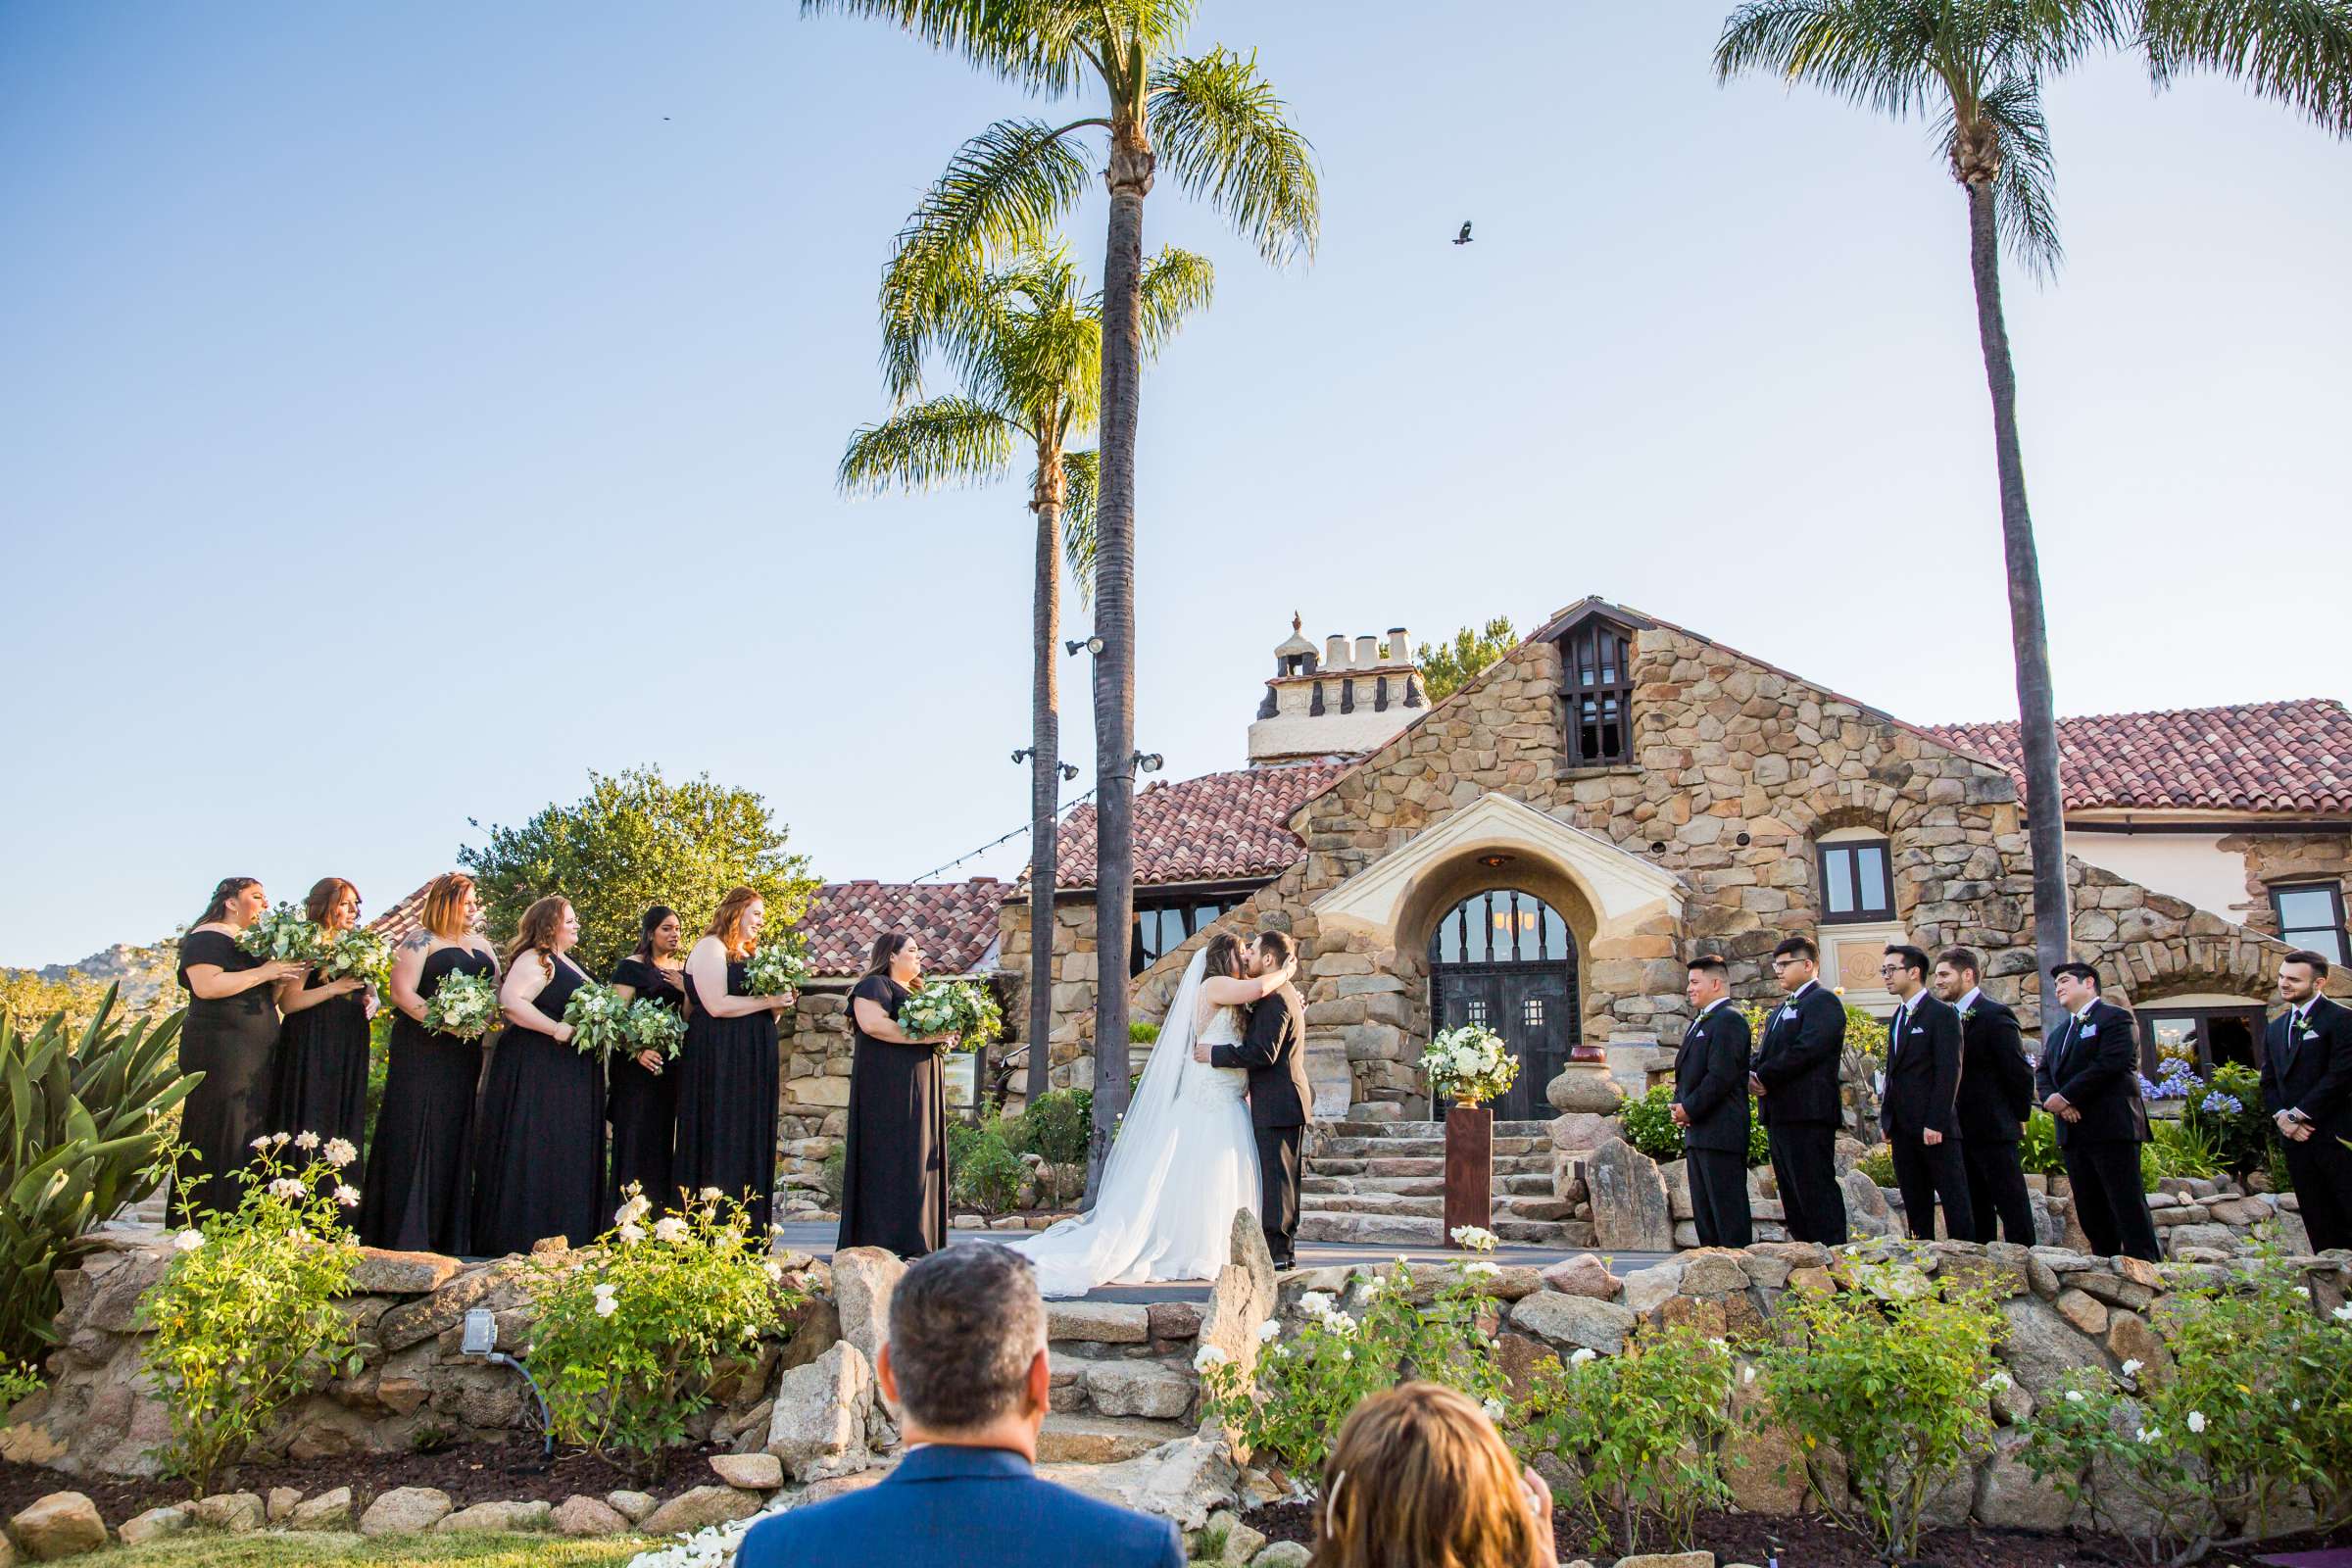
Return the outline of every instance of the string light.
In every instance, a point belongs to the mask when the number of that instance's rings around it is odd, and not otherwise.
[[[1024,824],[912,880],[918,884],[930,881],[1002,846],[1031,831],[1031,824]],[[1055,813],[1057,818],[1075,807],[1094,797],[1097,791],[1094,787],[1058,805]]]

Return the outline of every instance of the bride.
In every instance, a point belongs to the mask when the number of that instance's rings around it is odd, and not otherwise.
[[[1260,1209],[1259,1170],[1249,1106],[1247,1070],[1211,1066],[1193,1060],[1195,1045],[1241,1044],[1244,1026],[1241,1009],[1275,992],[1291,978],[1295,963],[1252,977],[1245,975],[1244,949],[1237,937],[1219,932],[1196,956],[1184,975],[1105,1165],[1093,1209],[1010,1246],[1033,1260],[1043,1296],[1071,1298],[1102,1285],[1213,1278],[1226,1262],[1235,1212]]]

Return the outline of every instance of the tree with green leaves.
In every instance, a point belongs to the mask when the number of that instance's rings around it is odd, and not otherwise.
[[[1198,0],[803,0],[804,14],[834,12],[882,20],[1047,100],[1087,93],[1092,112],[1060,124],[1031,117],[1001,120],[966,142],[909,219],[881,288],[884,318],[920,313],[963,270],[996,257],[1046,245],[1097,172],[1095,133],[1102,135],[1109,211],[1102,277],[1102,339],[1094,628],[1104,644],[1093,670],[1097,737],[1098,949],[1107,956],[1128,951],[1133,898],[1135,463],[1143,342],[1144,203],[1163,163],[1189,194],[1208,202],[1273,265],[1311,257],[1319,231],[1319,192],[1309,147],[1251,56],[1218,48],[1188,56],[1177,53]],[[1127,1096],[1127,988],[1107,982],[1097,989],[1095,1138],[1089,1169],[1098,1174]]]
[[[2018,426],[2016,381],[2001,297],[2000,257],[2004,248],[2037,278],[2052,275],[2061,256],[2053,200],[2054,161],[2041,100],[2044,81],[2096,50],[2131,45],[2143,49],[2158,82],[2195,65],[2237,74],[2342,132],[2348,99],[2344,64],[2352,55],[2352,11],[2345,0],[1751,0],[1728,17],[1713,57],[1719,80],[1756,72],[1817,86],[1859,106],[1900,119],[1922,114],[1933,122],[1936,145],[1965,196],[1981,348],[1990,399],[2033,859],[2036,946],[2045,1019],[2058,1015],[2048,970],[2070,956],[2061,785],[2042,594]]]
[[[1034,1103],[1049,1091],[1060,755],[1058,749],[1058,634],[1061,556],[1066,553],[1082,599],[1089,595],[1095,548],[1096,452],[1067,450],[1072,437],[1092,430],[1100,415],[1102,296],[1088,292],[1065,247],[1024,254],[995,270],[965,270],[921,309],[886,320],[885,381],[899,407],[885,420],[854,432],[840,466],[839,483],[852,494],[987,481],[1006,474],[1024,447],[1032,459],[1029,506],[1036,525],[1034,550],[1030,914],[1032,949],[1027,1013],[1027,1097]],[[1145,268],[1140,287],[1144,351],[1153,355],[1190,312],[1206,307],[1214,271],[1204,257],[1166,247]],[[921,368],[934,353],[952,368],[960,391],[922,398]]]
[[[817,889],[803,856],[786,853],[787,829],[773,821],[762,798],[754,791],[714,784],[706,774],[673,785],[652,765],[608,775],[591,772],[589,794],[571,805],[551,804],[519,827],[489,826],[486,846],[460,848],[459,860],[474,877],[490,934],[501,943],[511,937],[528,905],[543,896],[560,895],[570,902],[582,925],[576,959],[595,977],[636,945],[642,913],[657,903],[676,909],[690,939],[708,920],[726,892],[737,885],[752,885],[765,896],[771,929],[798,921]]]
[[[1506,615],[1491,619],[1483,629],[1460,627],[1449,642],[1437,645],[1422,642],[1415,651],[1415,660],[1427,697],[1432,704],[1443,701],[1514,648],[1519,640],[1511,621]]]

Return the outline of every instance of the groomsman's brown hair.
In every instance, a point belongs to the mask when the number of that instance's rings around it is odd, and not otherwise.
[[[2316,979],[2325,980],[2330,970],[2330,961],[2324,956],[2316,952],[2307,950],[2296,950],[2288,954],[2281,959],[2281,963],[2298,963],[2308,966]]]
[[[1957,973],[1966,974],[1981,980],[1983,976],[1983,958],[1976,951],[1965,947],[1956,946],[1945,949],[1937,956],[1936,962],[1948,965]]]
[[[1258,934],[1255,940],[1259,951],[1279,963],[1291,959],[1294,952],[1293,945],[1289,937],[1280,931],[1268,930]]]

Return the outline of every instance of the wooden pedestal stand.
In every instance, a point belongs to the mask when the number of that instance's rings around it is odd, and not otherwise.
[[[1491,1106],[1455,1105],[1448,1110],[1446,1125],[1444,1216],[1445,1245],[1453,1248],[1452,1233],[1461,1226],[1490,1227],[1492,1220],[1494,1112]]]

